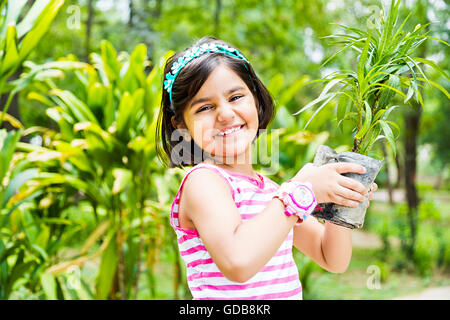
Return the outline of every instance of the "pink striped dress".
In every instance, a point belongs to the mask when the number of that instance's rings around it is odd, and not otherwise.
[[[173,202],[171,210],[171,224],[176,232],[180,254],[186,264],[187,282],[194,299],[203,300],[217,299],[221,300],[230,299],[255,299],[259,300],[268,299],[302,299],[302,289],[299,279],[298,271],[292,255],[293,237],[293,228],[289,233],[277,252],[259,272],[246,282],[240,283],[231,281],[222,274],[206,249],[201,238],[196,230],[180,228],[178,220],[178,207],[180,199],[180,193],[185,180],[191,172],[200,168],[207,168],[218,173],[227,181],[232,193],[233,198],[243,221],[248,220],[264,210],[275,194],[279,187],[275,182],[258,174],[259,179],[255,179],[246,175],[229,171],[210,164],[201,163],[192,168],[183,179]]]

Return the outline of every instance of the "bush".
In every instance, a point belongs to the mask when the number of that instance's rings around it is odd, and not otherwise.
[[[394,212],[394,216],[392,226],[393,234],[397,235],[400,239],[402,248],[405,252],[408,242],[411,237],[411,232],[407,222],[408,209],[407,204],[403,203],[397,205]]]
[[[371,218],[373,226],[371,228],[375,233],[379,235],[382,242],[382,246],[379,251],[378,255],[382,261],[386,261],[388,258],[391,251],[391,246],[389,241],[389,237],[394,234],[394,227],[392,224],[392,216],[383,214],[378,216],[376,220]]]
[[[386,283],[387,280],[389,276],[391,269],[391,267],[389,263],[382,261],[377,261],[376,264],[378,267],[380,271],[380,279],[381,283]]]
[[[428,227],[424,226],[419,229],[417,236],[414,254],[414,260],[419,274],[423,276],[427,276],[431,274],[432,270],[436,267],[439,255],[439,249],[440,245],[439,240],[434,231]]]
[[[316,272],[322,272],[322,269],[312,260],[308,257],[301,253],[297,250],[294,250],[294,258],[296,262],[299,272],[299,279],[301,283],[302,287],[303,295],[304,298],[308,296],[311,292],[312,282],[312,274]]]
[[[431,200],[425,200],[420,202],[418,209],[419,214],[418,218],[420,222],[426,221],[439,222],[441,221],[441,213],[435,202]]]
[[[450,268],[450,230],[448,229],[444,226],[445,227],[441,227],[437,228],[436,232],[438,236],[439,244],[439,249],[438,266],[444,268],[444,270],[449,270]]]

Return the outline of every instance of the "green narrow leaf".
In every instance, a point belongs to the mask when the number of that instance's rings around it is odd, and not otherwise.
[[[395,92],[404,98],[407,96],[402,92],[397,89],[390,86],[386,84],[380,83],[374,83],[370,85],[369,86],[368,88],[379,86],[380,87],[387,88]]]
[[[112,124],[113,124],[115,117],[115,112],[116,108],[114,96],[114,92],[111,84],[110,84],[106,86],[106,104],[104,112],[104,127],[109,129]]]
[[[434,37],[428,36],[424,36],[424,38],[434,40],[442,43],[446,45],[446,46],[450,46],[450,44],[446,42],[445,41]]]
[[[87,252],[98,240],[107,230],[110,224],[110,220],[105,220],[97,226],[94,230],[89,236],[84,243],[81,249],[80,254],[86,254]]]
[[[377,108],[384,108],[388,105],[389,105],[396,92],[392,90],[388,89],[384,89],[381,94],[380,97]],[[395,89],[399,92],[400,86],[400,79],[397,75],[391,74],[389,77],[387,84],[390,87]]]
[[[394,135],[391,129],[387,123],[383,120],[380,120],[379,122],[382,129],[385,135],[385,136],[389,143],[393,151],[394,157],[396,156],[396,147],[395,142]]]
[[[29,180],[38,175],[38,169],[29,169],[24,171],[23,171],[18,174],[12,178],[8,184],[5,191],[3,200],[2,207],[5,208],[9,200],[19,189],[25,182]]]
[[[411,84],[408,88],[408,90],[405,98],[403,102],[406,104],[414,94],[414,89],[412,85]]]
[[[112,192],[113,194],[117,194],[123,191],[132,179],[132,172],[129,170],[120,168],[116,168],[114,169],[113,169],[112,173],[115,179],[114,182]]]
[[[363,83],[364,77],[364,68],[366,64],[368,56],[368,51],[370,46],[371,36],[370,31],[367,36],[363,50],[359,58],[357,68],[357,75],[359,84]]]
[[[119,107],[116,125],[117,135],[122,138],[128,134],[131,127],[135,124],[136,120],[136,115],[138,111],[142,108],[144,95],[145,94],[144,89],[140,88],[135,91],[133,95],[127,92],[124,93],[120,102]]]
[[[372,128],[381,117],[386,111],[386,109],[380,109],[382,110],[378,110],[373,118],[372,124],[373,123],[371,127]]]
[[[352,32],[361,36],[362,37],[367,37],[367,33],[362,30],[361,30],[354,28],[343,25],[336,23],[329,23],[339,26],[341,28],[350,32]]]
[[[313,119],[320,111],[323,107],[329,103],[337,94],[338,93],[334,93],[330,95],[328,99],[325,100],[325,102],[323,102],[321,106],[317,108],[317,109],[308,121],[303,129],[306,129],[309,124]]]
[[[41,94],[33,91],[28,94],[27,97],[28,100],[35,100],[40,102],[44,104],[48,107],[53,107],[54,105],[51,100],[48,99],[48,98]]]
[[[39,16],[44,9],[48,4],[51,0],[36,0],[28,11],[26,15],[17,26],[18,39],[19,38],[20,38],[32,29]]]
[[[56,296],[58,300],[63,300],[65,299],[62,287],[60,281],[57,277],[55,277],[56,287]]]
[[[411,57],[407,56],[407,59],[414,64],[414,65],[419,71],[428,83],[431,87],[431,85],[428,79],[420,67]]]
[[[120,77],[120,65],[117,57],[117,53],[113,45],[109,41],[103,40],[101,43],[101,58],[103,62],[104,70],[106,73],[109,83],[113,83],[117,81]]]
[[[403,28],[407,21],[410,17],[412,13],[410,12],[407,16],[403,21],[399,28],[398,27],[396,33],[392,38],[392,42],[396,43],[397,41],[397,37],[401,35],[402,33]]]
[[[383,31],[379,46],[379,57],[383,57],[385,52],[389,46],[388,44],[391,39],[392,41],[392,32],[396,23],[397,14],[399,5],[400,5],[400,0],[396,2],[395,0],[391,0],[391,3],[388,12],[387,18],[385,23],[383,26]]]
[[[114,148],[116,148],[122,152],[126,152],[126,146],[119,140],[115,136],[108,132],[103,130],[99,125],[93,123],[87,122],[82,122],[76,124],[73,128],[76,133],[81,130],[85,131],[86,136],[86,140],[89,144],[93,141],[93,148],[97,148],[104,149],[110,152]]]
[[[355,138],[360,139],[362,139],[369,129],[372,122],[372,111],[367,101],[364,101],[365,107],[365,117],[363,126],[361,128],[356,135]]]
[[[23,61],[26,59],[32,50],[39,42],[49,28],[56,15],[63,4],[65,0],[55,0],[50,2],[41,13],[38,18],[36,24],[32,30],[24,36],[19,49],[20,60]]]
[[[322,101],[329,98],[331,96],[335,97],[334,96],[338,93],[330,93],[320,97],[319,97],[309,103],[301,109],[292,115],[297,115],[312,107]]]
[[[16,149],[16,145],[20,138],[22,131],[10,131],[8,132],[4,129],[0,129],[0,147],[1,151],[0,166],[0,181],[2,181],[5,176],[8,169],[15,150]]]
[[[45,272],[43,273],[42,273],[40,277],[41,279],[41,283],[45,294],[48,300],[57,300],[57,286],[55,278],[52,274]]]
[[[91,85],[87,87],[88,94],[87,101],[87,105],[88,105],[90,109],[98,108],[102,108],[106,105],[107,97],[107,89],[101,83],[97,82],[96,82]]]
[[[406,61],[406,65],[409,69],[412,79],[410,79],[410,86],[408,87],[412,88],[416,98],[416,101],[419,102],[419,95],[420,93],[418,89],[418,85],[417,78],[416,74],[414,70],[414,65],[412,62],[408,61]],[[410,94],[409,89],[407,94]],[[405,98],[406,100],[406,95]]]
[[[109,242],[106,248],[102,254],[101,259],[98,275],[96,281],[96,299],[103,300],[107,298],[111,290],[114,277],[118,263],[117,246],[115,235],[115,232],[108,237]]]
[[[337,109],[337,113],[336,111],[337,117],[338,127],[343,133],[343,121],[345,117],[346,111],[347,113],[347,108],[349,100],[348,96],[343,94],[341,94],[339,98]]]
[[[339,78],[334,78],[336,79],[333,79],[326,84],[319,96],[320,97],[322,97],[326,95],[330,89],[336,85],[336,84],[340,83],[343,79]]]
[[[368,142],[364,149],[364,153],[362,154],[368,154],[371,150],[373,146],[373,145],[377,140],[377,138],[381,135],[379,135],[381,131],[379,128],[374,130],[373,131],[371,135],[370,139],[368,139]],[[378,137],[376,138],[374,140],[374,137]]]
[[[341,53],[347,49],[353,46],[358,42],[365,40],[363,39],[359,39],[359,40],[352,42],[351,42],[348,44],[343,48],[339,50],[330,57],[324,62],[321,64],[320,68],[324,67],[328,62],[332,60]]]
[[[81,277],[80,280],[81,286],[84,290],[84,291],[88,296],[90,299],[94,300],[95,298],[95,296],[90,287],[88,283]],[[81,288],[80,289],[81,291]]]
[[[417,101],[419,102],[422,107],[424,107],[422,95],[420,92],[420,90],[418,90],[414,93],[416,93]]]
[[[14,211],[22,204],[33,199],[42,194],[42,191],[38,191],[33,193],[32,193],[16,203],[12,206],[6,214],[7,215],[3,215],[3,219],[1,220],[0,227],[5,227],[5,226],[8,222],[9,218]],[[0,258],[0,262],[2,261]]]
[[[4,291],[4,287],[6,283],[9,272],[9,268],[6,259],[9,256],[6,252],[7,250],[3,242],[1,236],[0,239],[0,284],[3,284],[0,288],[0,298],[2,299],[6,299],[5,293]]]
[[[28,271],[36,262],[34,261],[24,262],[24,250],[21,250],[19,253],[14,266],[11,271],[8,277],[8,280],[6,285],[5,292],[6,297],[8,297],[9,296],[16,281],[22,277],[24,273]]]
[[[95,116],[89,108],[85,104],[85,103],[75,96],[72,92],[65,90],[56,89],[52,89],[49,93],[57,97],[61,100],[62,104],[60,104],[61,107],[66,106],[67,110],[65,111],[70,111],[76,118],[78,122],[86,122],[88,121],[93,123],[98,124],[98,122]]]
[[[116,129],[119,135],[120,136],[123,131],[127,131],[128,128],[127,125],[129,123],[129,119],[133,106],[134,100],[131,94],[128,91],[123,94],[121,99],[120,100],[118,114],[117,116]]]
[[[1,6],[2,12],[1,18],[5,19],[0,21],[3,23],[1,25],[0,38],[4,40],[8,27],[11,23],[15,25],[19,18],[22,11],[24,7],[27,3],[27,0],[22,0],[8,1],[4,0],[6,1],[2,1]],[[4,4],[6,4],[6,8],[3,8]]]
[[[398,105],[394,105],[394,106],[389,107],[384,114],[382,118],[383,120],[387,120],[387,119],[389,115],[394,109],[399,107]]]
[[[3,115],[3,121],[5,122],[9,122],[11,126],[15,128],[16,129],[22,129],[24,128],[20,121],[11,115],[7,113],[6,113],[4,114]]]
[[[121,87],[123,91],[128,91],[133,94],[137,88],[142,88],[145,84],[146,79],[144,71],[145,63],[147,55],[147,47],[143,44],[138,44],[130,55],[128,67],[126,72],[121,81]]]
[[[425,59],[418,57],[414,58],[415,61],[423,63],[427,65],[428,65],[434,69],[442,75],[448,80],[450,80],[449,74],[448,76],[434,61],[433,61]]]
[[[394,135],[394,140],[396,140],[399,136],[400,132],[400,128],[395,122],[386,120],[384,121],[389,125],[393,127],[397,130],[397,134],[398,133],[396,137]]]
[[[6,38],[6,43],[5,47],[6,51],[3,57],[1,66],[0,71],[0,75],[5,76],[13,73],[20,66],[19,55],[17,45],[17,40],[16,29],[14,25],[10,25],[7,29]]]

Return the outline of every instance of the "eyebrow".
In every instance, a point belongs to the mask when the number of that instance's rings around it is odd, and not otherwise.
[[[195,105],[201,103],[206,102],[212,99],[213,98],[207,97],[202,97],[204,98],[199,98],[195,100],[190,104],[190,108],[191,108]],[[244,90],[245,88],[242,86],[238,86],[230,89],[225,92],[225,95],[228,95],[240,90]]]

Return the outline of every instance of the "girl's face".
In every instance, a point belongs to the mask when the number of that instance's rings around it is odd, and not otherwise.
[[[259,126],[258,119],[258,114],[253,94],[242,79],[233,71],[225,65],[221,64],[216,67],[190,102],[183,113],[185,125],[191,136],[203,151],[224,162],[250,155],[252,143],[256,135]]]

